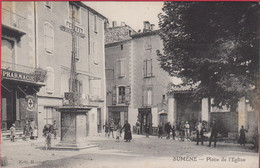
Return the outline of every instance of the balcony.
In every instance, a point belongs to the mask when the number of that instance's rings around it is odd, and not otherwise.
[[[12,63],[3,61],[1,61],[2,77],[3,78],[5,78],[13,80],[19,80],[36,83],[44,83],[46,78],[47,71],[40,68],[35,68],[17,64]]]
[[[15,13],[4,8],[2,8],[2,34],[5,34],[9,36],[13,36],[18,39],[22,38],[20,37],[26,34],[24,30],[23,30],[26,24],[28,24],[26,18]]]

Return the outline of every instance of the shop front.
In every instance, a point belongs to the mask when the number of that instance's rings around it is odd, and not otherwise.
[[[2,74],[1,85],[1,130],[7,130],[14,124],[18,130],[23,128],[26,123],[37,126],[37,98],[36,94],[43,85],[43,83],[37,82],[35,71],[32,73],[26,73],[20,72],[4,69],[2,69],[1,76]]]
[[[145,126],[148,125],[149,125],[150,129],[150,133],[152,130],[152,115],[151,108],[138,108],[138,120],[140,121],[141,125],[141,134],[145,134]]]
[[[125,121],[128,121],[128,106],[109,106],[108,109],[108,123],[113,119],[115,125],[120,125],[118,124],[124,125]]]

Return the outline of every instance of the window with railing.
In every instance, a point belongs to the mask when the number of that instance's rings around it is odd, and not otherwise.
[[[18,14],[11,10],[13,9],[9,8],[11,9],[5,9],[8,7],[3,7],[2,10],[2,24],[8,26],[20,29],[23,29],[24,25],[25,27],[26,22],[26,18]]]
[[[119,88],[118,86],[118,103],[120,104],[125,103],[125,94],[126,96],[125,91],[125,87],[124,86],[120,86]]]

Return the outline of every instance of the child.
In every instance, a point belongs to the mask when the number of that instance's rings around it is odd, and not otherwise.
[[[14,142],[15,140],[16,133],[15,124],[12,124],[12,127],[10,128],[11,134],[11,142]]]
[[[116,142],[119,142],[119,138],[121,133],[121,130],[118,125],[116,135]]]

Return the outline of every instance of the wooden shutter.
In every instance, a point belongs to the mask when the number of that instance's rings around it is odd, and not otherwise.
[[[146,72],[147,68],[147,65],[146,67],[147,60],[144,60],[143,67],[143,76],[146,77],[147,75],[147,70]]]
[[[148,96],[147,89],[144,89],[143,92],[143,105],[146,106],[147,106],[148,102]]]
[[[116,90],[116,86],[113,86],[112,95],[112,104],[115,105],[116,105],[116,97],[117,95]]]
[[[131,92],[131,87],[130,86],[126,86],[125,91],[125,104],[129,105],[130,104]]]
[[[54,69],[52,67],[48,67],[46,68],[47,72],[47,79],[46,84],[47,84],[46,88],[46,92],[50,94],[53,94],[54,90]]]

